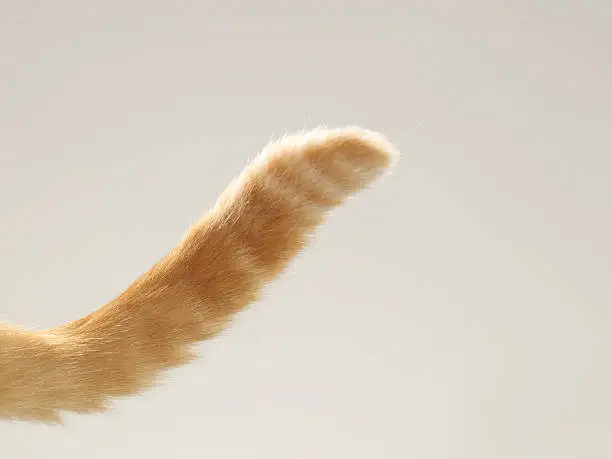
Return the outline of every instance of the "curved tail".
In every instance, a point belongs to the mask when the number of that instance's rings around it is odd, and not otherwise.
[[[176,247],[114,300],[85,318],[48,331],[34,332],[0,323],[0,418],[61,423],[61,411],[84,412],[104,411],[113,398],[137,393],[150,387],[160,372],[186,363],[193,357],[189,347],[219,333],[234,314],[256,300],[263,286],[278,276],[303,247],[312,233],[324,220],[329,211],[338,206],[349,196],[369,185],[391,167],[397,157],[393,146],[378,134],[356,128],[330,130],[320,129],[287,137],[268,145],[263,151],[220,196],[215,206],[190,230]]]

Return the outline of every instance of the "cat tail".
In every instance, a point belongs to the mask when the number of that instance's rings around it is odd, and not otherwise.
[[[285,137],[268,145],[243,171],[221,195],[213,208],[190,230],[176,247],[114,300],[88,316],[52,330],[35,332],[0,324],[0,418],[61,423],[61,412],[97,412],[106,410],[113,398],[135,394],[149,388],[164,370],[185,364],[193,358],[192,346],[221,332],[232,316],[257,299],[264,286],[278,276],[305,245],[309,237],[331,211],[353,194],[369,186],[392,166],[397,156],[394,147],[379,134],[357,128],[321,129]]]

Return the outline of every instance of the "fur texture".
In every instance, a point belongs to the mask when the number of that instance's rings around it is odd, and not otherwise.
[[[61,422],[61,413],[66,411],[83,413],[105,411],[114,398],[136,394],[150,387],[162,371],[185,364],[194,357],[190,350],[194,344],[212,337],[222,331],[232,316],[258,298],[263,286],[277,277],[304,246],[308,238],[331,211],[351,195],[369,185],[391,167],[396,157],[395,149],[381,135],[355,127],[331,130],[321,129],[286,137],[269,145],[220,196],[215,206],[190,230],[176,247],[114,300],[86,317],[52,330],[30,331],[7,324],[0,324],[0,418],[54,423]]]

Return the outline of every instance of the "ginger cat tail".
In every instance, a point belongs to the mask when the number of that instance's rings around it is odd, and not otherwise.
[[[51,330],[31,331],[0,323],[0,418],[61,424],[61,412],[98,412],[106,410],[114,398],[136,394],[152,386],[157,376],[165,370],[185,364],[193,358],[191,346],[221,332],[232,316],[257,299],[264,285],[276,278],[304,246],[308,238],[330,212],[351,195],[365,188],[391,168],[397,157],[394,147],[379,134],[357,128],[321,129],[289,136],[268,145],[262,152],[220,196],[214,207],[192,228],[172,251],[111,302],[84,318]]]

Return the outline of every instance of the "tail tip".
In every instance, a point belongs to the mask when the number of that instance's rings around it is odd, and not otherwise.
[[[400,156],[398,148],[381,133],[356,126],[349,126],[330,129],[323,127],[319,127],[304,134],[302,138],[305,143],[329,145],[330,150],[341,151],[346,159],[352,160],[356,168],[363,171],[366,182],[371,182],[390,172],[398,163]]]
[[[392,170],[400,159],[399,150],[381,133],[355,126],[328,128],[323,125],[310,130],[305,130],[284,136],[268,145],[255,161],[255,164],[274,164],[275,160],[281,158],[292,163],[303,161],[307,163],[316,164],[318,169],[322,170],[331,175],[340,174],[359,189],[367,187]]]
[[[358,143],[377,157],[379,161],[379,165],[381,169],[390,170],[394,168],[398,162],[400,157],[400,153],[398,149],[386,136],[379,132],[358,127],[359,126],[350,126],[346,127],[338,128],[329,131],[332,136],[336,136],[344,138],[347,142]]]

